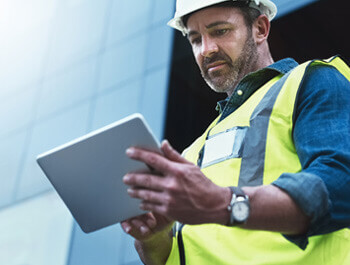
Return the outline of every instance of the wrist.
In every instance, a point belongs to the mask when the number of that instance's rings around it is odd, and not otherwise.
[[[223,225],[227,225],[229,221],[230,217],[229,211],[227,210],[227,206],[229,205],[232,195],[231,191],[229,187],[224,187],[220,193],[222,198],[222,202],[221,202],[217,212],[215,214],[214,218],[216,219],[215,222],[216,223]]]
[[[168,257],[171,251],[172,245],[172,230],[167,230],[167,229],[158,232],[151,237],[146,240],[141,240],[135,239],[134,246],[135,244],[135,248],[144,264],[154,264],[152,265],[161,264],[165,264]]]

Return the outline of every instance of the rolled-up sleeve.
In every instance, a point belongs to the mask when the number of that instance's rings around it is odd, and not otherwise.
[[[284,236],[289,240],[293,242],[303,249],[308,245],[308,237],[332,232],[350,226],[350,83],[344,76],[333,67],[319,65],[309,69],[300,88],[296,104],[293,134],[294,143],[302,166],[302,171],[294,174],[288,173],[282,174],[273,184],[287,192],[311,220],[309,230],[305,235],[297,236]]]

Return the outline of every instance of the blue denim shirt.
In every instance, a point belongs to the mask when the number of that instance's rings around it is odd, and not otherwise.
[[[289,240],[296,244],[304,250],[308,243],[308,237],[327,233],[350,226],[350,82],[334,68],[329,66],[316,66],[309,69],[306,73],[298,93],[294,117],[293,139],[302,167],[302,171],[297,173],[284,173],[272,184],[286,191],[295,201],[307,216],[311,217],[311,223],[308,231],[305,235],[297,236],[284,236]],[[288,58],[277,62],[268,67],[246,76],[239,84],[231,97],[218,103],[217,108],[222,114],[221,120],[233,112],[254,92],[273,77],[281,73],[285,74],[298,65],[293,59]]]

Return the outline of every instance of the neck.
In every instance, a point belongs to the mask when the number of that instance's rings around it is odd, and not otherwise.
[[[259,56],[257,63],[255,67],[256,68],[255,71],[257,71],[270,65],[274,63],[269,47],[267,42],[264,42],[261,46],[258,52]]]

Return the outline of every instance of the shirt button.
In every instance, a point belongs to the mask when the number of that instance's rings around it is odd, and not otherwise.
[[[238,96],[242,96],[243,95],[243,91],[242,90],[238,90],[237,93]]]

